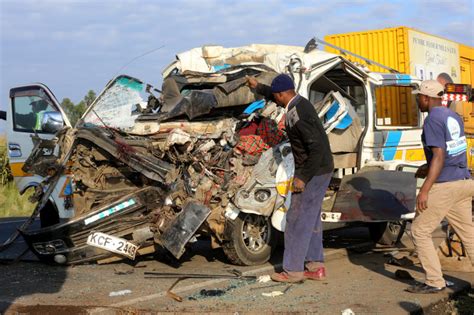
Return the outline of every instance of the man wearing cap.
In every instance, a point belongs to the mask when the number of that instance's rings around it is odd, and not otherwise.
[[[295,162],[295,170],[293,182],[291,205],[286,217],[285,240],[285,247],[283,261],[283,272],[271,274],[271,278],[275,281],[282,282],[300,282],[306,279],[321,280],[325,278],[325,272],[322,239],[321,207],[323,199],[331,178],[334,166],[328,138],[313,106],[309,101],[296,93],[294,83],[288,75],[280,74],[273,79],[271,87],[259,84],[255,78],[248,78],[248,84],[260,94],[286,108],[285,128],[290,142]]]
[[[442,106],[443,85],[435,80],[428,80],[421,83],[420,88],[414,91],[420,112],[428,112],[423,128],[422,138],[427,164],[425,171],[421,168],[414,176],[426,178],[421,188],[416,201],[417,212],[411,228],[413,238],[418,256],[426,275],[425,282],[409,287],[406,291],[414,293],[434,293],[444,290],[446,284],[442,274],[440,262],[432,240],[432,233],[440,224],[445,217],[463,242],[470,260],[474,265],[474,226],[472,222],[472,198],[474,194],[474,182],[470,177],[470,173],[467,167],[466,150],[467,146],[462,118],[447,107]]]

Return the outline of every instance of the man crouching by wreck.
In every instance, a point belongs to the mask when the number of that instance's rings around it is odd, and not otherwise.
[[[301,282],[306,279],[321,280],[326,276],[323,253],[322,236],[321,208],[323,199],[331,178],[334,166],[328,138],[324,130],[321,122],[312,104],[306,99],[296,93],[294,83],[288,75],[280,74],[274,78],[270,87],[259,83],[254,77],[247,78],[249,86],[265,97],[274,100],[278,105],[286,108],[285,128],[290,142],[295,162],[295,170],[292,191],[293,191],[291,205],[286,217],[285,244],[283,263],[283,272],[271,274],[272,280],[279,282]]]

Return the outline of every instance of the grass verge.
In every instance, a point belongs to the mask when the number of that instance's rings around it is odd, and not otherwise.
[[[28,199],[29,196],[32,191],[27,192],[23,195],[20,195],[13,181],[12,181],[0,186],[0,217],[15,217],[30,216],[34,209],[35,205],[29,202]]]
[[[15,185],[14,181],[11,180],[9,169],[5,137],[0,137],[0,217],[12,217],[29,216],[33,211],[35,204],[29,203],[28,198],[32,191],[27,192],[23,195],[20,195]]]

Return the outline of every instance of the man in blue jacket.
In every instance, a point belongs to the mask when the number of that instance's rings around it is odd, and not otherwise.
[[[286,108],[285,129],[290,142],[295,163],[291,205],[286,217],[285,240],[285,247],[283,261],[283,272],[271,274],[271,278],[275,281],[282,282],[300,282],[306,279],[317,280],[323,280],[326,274],[324,264],[322,237],[321,206],[332,175],[334,166],[328,138],[313,105],[306,99],[296,93],[294,83],[288,75],[280,74],[274,78],[270,87],[258,83],[255,78],[248,78],[249,87],[256,89],[257,93],[275,101],[278,105]]]

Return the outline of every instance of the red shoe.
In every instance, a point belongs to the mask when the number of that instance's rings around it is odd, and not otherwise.
[[[296,273],[283,271],[284,272],[277,273],[273,273],[270,278],[274,281],[278,282],[295,283],[300,283],[304,281],[305,279],[304,273],[300,272]]]
[[[325,279],[326,278],[326,274],[325,267],[321,267],[313,271],[311,271],[305,270],[304,273],[305,278],[311,280],[316,280],[320,281]]]

